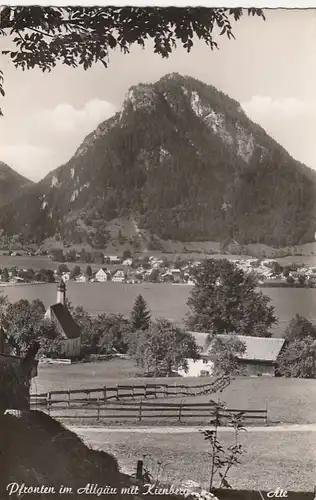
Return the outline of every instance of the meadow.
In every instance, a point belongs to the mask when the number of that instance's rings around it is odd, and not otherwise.
[[[76,431],[80,437],[84,438],[85,443],[96,449],[112,453],[118,460],[122,472],[130,474],[135,472],[137,460],[144,459],[145,465],[155,478],[157,474],[161,480],[176,485],[188,480],[195,481],[208,488],[209,466],[207,451],[207,445],[197,428],[196,432],[158,433],[148,431],[136,432],[113,432],[110,428],[107,433],[103,428],[100,432]],[[313,491],[315,480],[315,472],[316,460],[315,456],[316,438],[316,432],[281,432],[268,430],[270,432],[243,432],[240,437],[240,441],[243,445],[245,452],[238,467],[231,470],[228,477],[232,487],[238,489],[273,490],[278,487],[295,491]],[[233,435],[229,432],[220,432],[219,437],[224,447],[233,443]]]
[[[178,324],[183,325],[187,310],[186,302],[193,287],[186,285],[159,284],[147,283],[140,284],[102,283],[85,283],[67,282],[67,297],[74,306],[82,305],[90,314],[111,313],[129,315],[137,295],[142,294],[149,306],[153,317],[164,317]],[[261,291],[270,297],[275,308],[276,313],[280,323],[273,328],[273,334],[278,337],[282,336],[287,323],[298,313],[311,320],[315,320],[315,313],[316,289],[274,288],[265,288]],[[29,284],[28,285],[0,286],[0,290],[13,302],[23,298],[31,300],[40,298],[47,307],[55,303],[56,299],[56,284],[43,284],[39,285]]]
[[[315,422],[316,392],[316,381],[312,379],[295,379],[260,377],[236,377],[229,386],[225,388],[223,392],[214,396],[207,394],[202,396],[190,397],[172,398],[172,402],[208,402],[212,399],[219,400],[225,403],[228,408],[245,409],[264,409],[267,404],[269,422],[274,423],[291,423],[302,424]],[[31,393],[38,394],[54,390],[80,389],[85,388],[99,388],[105,386],[115,386],[116,384],[127,385],[147,383],[157,383],[201,385],[210,381],[209,377],[193,378],[182,378],[152,379],[136,377],[137,369],[133,361],[114,358],[109,361],[68,365],[40,365],[38,377],[32,381]]]

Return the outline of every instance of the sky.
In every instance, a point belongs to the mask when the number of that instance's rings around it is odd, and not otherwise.
[[[316,170],[316,10],[266,10],[266,21],[247,16],[234,26],[235,40],[218,37],[219,51],[213,51],[198,41],[190,54],[178,47],[168,60],[154,54],[150,44],[143,50],[139,47],[132,48],[130,54],[125,55],[117,51],[112,52],[109,67],[105,69],[101,63],[86,71],[59,65],[49,75],[38,70],[23,71],[15,69],[11,63],[2,56],[1,67],[4,71],[6,95],[0,101],[4,117],[0,117],[0,159],[20,173],[37,182],[53,169],[67,162],[87,135],[119,109],[130,86],[140,83],[152,83],[167,73],[174,72],[192,76],[216,87],[241,103],[248,116],[259,124],[295,158]],[[0,47],[4,47],[7,41],[2,39]]]

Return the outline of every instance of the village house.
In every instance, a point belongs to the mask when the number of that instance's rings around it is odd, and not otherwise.
[[[101,282],[105,282],[109,280],[109,274],[106,268],[103,267],[98,270],[94,277],[96,281]]]
[[[109,260],[110,264],[118,264],[122,261],[121,260],[119,256],[115,256],[111,255],[113,256],[104,256],[104,258]]]
[[[179,269],[174,268],[170,270],[171,273],[173,277],[173,281],[176,283],[179,283],[181,280],[181,270]]]
[[[133,259],[131,258],[127,258],[129,259],[125,259],[122,264],[125,266],[132,266],[133,264]]]
[[[85,274],[82,274],[78,275],[75,279],[75,281],[80,283],[84,283],[88,282],[88,280],[87,276],[83,275]]]
[[[269,338],[235,335],[233,336],[244,343],[246,349],[244,353],[237,358],[241,369],[243,369],[243,374],[247,376],[275,376],[277,360],[283,348],[285,340],[281,338]],[[211,359],[211,344],[208,340],[208,334],[200,332],[190,332],[195,338],[196,342],[200,349],[200,360],[188,359],[188,371],[186,374],[183,370],[179,370],[179,375],[186,377],[212,375],[214,365]],[[226,339],[230,337],[229,335],[219,335],[218,337],[222,339]]]
[[[174,277],[170,270],[167,270],[165,273],[161,274],[161,281],[164,282],[172,282],[174,281]]]
[[[121,283],[125,281],[126,277],[126,276],[123,270],[122,269],[118,269],[114,274],[112,277],[112,281],[115,282],[119,282]]]
[[[57,302],[48,308],[45,314],[45,318],[50,319],[55,325],[58,332],[62,338],[61,342],[62,350],[62,354],[66,357],[72,358],[80,356],[81,348],[81,336],[79,327],[75,322],[69,310],[66,305],[66,287],[65,283],[62,279],[58,285],[57,292]]]

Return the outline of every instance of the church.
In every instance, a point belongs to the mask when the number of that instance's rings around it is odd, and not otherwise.
[[[57,330],[61,337],[62,354],[66,357],[71,358],[76,358],[80,356],[81,350],[81,338],[80,329],[74,320],[66,304],[66,283],[61,279],[57,289],[57,301],[53,306],[49,306],[45,314],[45,317],[53,322]]]

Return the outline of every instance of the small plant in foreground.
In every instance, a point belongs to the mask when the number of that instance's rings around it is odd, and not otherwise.
[[[214,414],[210,422],[213,428],[212,430],[202,430],[200,431],[209,445],[210,449],[208,453],[210,460],[210,473],[209,492],[215,489],[215,481],[218,476],[219,480],[218,489],[223,488],[232,488],[227,479],[227,477],[229,472],[232,467],[237,466],[240,462],[239,460],[244,451],[242,446],[239,442],[239,433],[246,430],[243,426],[243,418],[244,412],[232,413],[227,416],[223,417],[223,411],[226,409],[222,403],[217,403],[212,401],[214,405]],[[234,442],[225,449],[218,438],[219,428],[225,424],[234,430]]]

